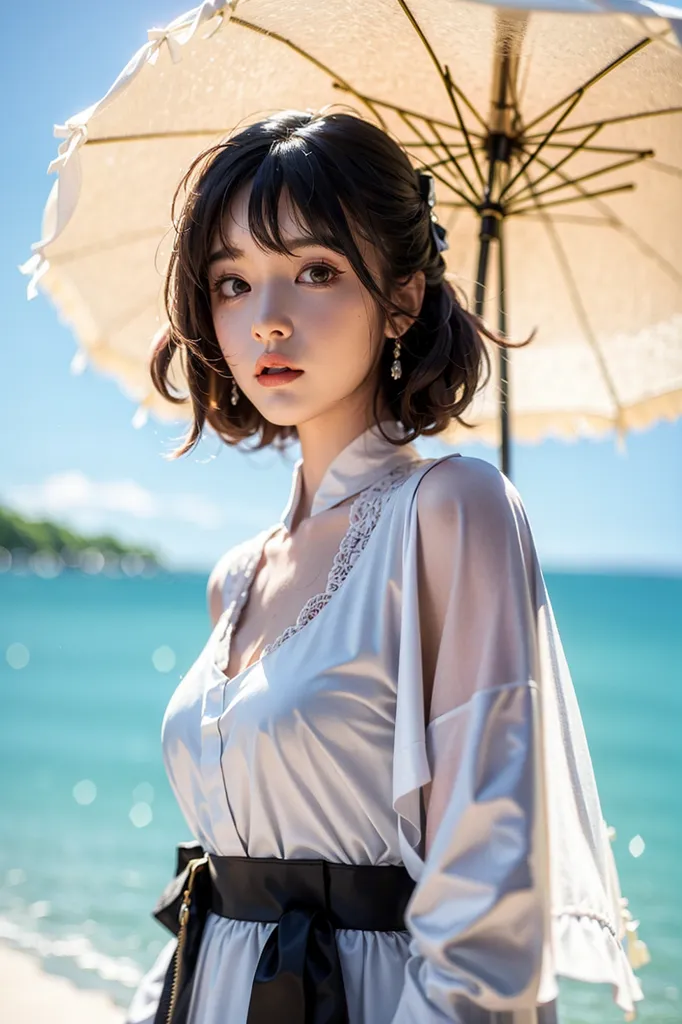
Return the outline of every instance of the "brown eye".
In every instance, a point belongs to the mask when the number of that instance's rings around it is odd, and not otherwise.
[[[305,269],[300,276],[306,275],[310,275],[310,280],[303,282],[319,285],[326,285],[331,283],[341,273],[329,265],[322,263],[318,263],[310,266]]]
[[[213,286],[213,291],[216,292],[220,300],[231,299],[236,297],[242,294],[249,289],[248,284],[240,278],[230,275],[217,279]]]

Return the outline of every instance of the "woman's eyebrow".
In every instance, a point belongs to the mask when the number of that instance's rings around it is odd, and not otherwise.
[[[210,265],[220,260],[225,259],[236,260],[245,257],[245,252],[236,245],[230,244],[229,247],[222,247],[214,251],[209,257],[208,263]],[[299,236],[291,239],[284,239],[286,245],[289,250],[293,251],[304,248],[317,247],[327,248],[320,241],[310,236]]]

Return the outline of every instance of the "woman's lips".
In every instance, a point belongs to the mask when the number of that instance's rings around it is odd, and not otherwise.
[[[304,371],[298,370],[286,370],[282,372],[268,373],[262,373],[257,377],[258,383],[265,387],[275,387],[292,382],[302,375]]]

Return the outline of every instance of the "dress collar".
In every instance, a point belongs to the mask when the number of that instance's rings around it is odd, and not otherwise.
[[[417,449],[411,444],[396,446],[385,439],[374,424],[354,439],[332,460],[313,498],[311,517],[327,510],[360,492],[400,465],[421,459]],[[294,464],[290,494],[280,520],[289,531],[301,498],[303,458]],[[383,420],[382,427],[387,436],[396,438],[405,436],[405,427],[393,420]]]

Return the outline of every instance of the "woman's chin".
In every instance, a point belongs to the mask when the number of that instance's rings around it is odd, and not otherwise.
[[[272,425],[282,427],[295,426],[309,417],[301,403],[291,399],[287,400],[284,395],[270,397],[266,402],[253,403],[262,417]]]

